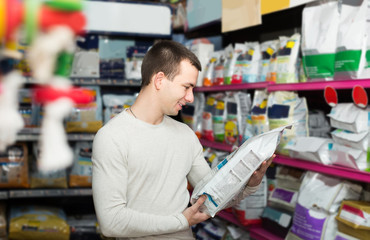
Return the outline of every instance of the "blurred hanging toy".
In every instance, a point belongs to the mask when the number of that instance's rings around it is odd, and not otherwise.
[[[30,45],[28,57],[32,71],[34,82],[40,86],[34,88],[33,95],[35,102],[43,104],[45,109],[45,114],[41,125],[40,148],[40,153],[38,165],[41,171],[50,171],[57,170],[70,166],[73,160],[73,154],[68,144],[63,125],[63,120],[71,111],[75,103],[87,103],[93,100],[92,94],[87,90],[74,87],[68,78],[75,48],[75,36],[83,32],[86,21],[82,11],[82,0],[28,0],[21,2],[17,0],[0,0],[0,38],[2,45],[0,57],[17,57],[16,44],[18,27],[23,24],[23,32],[26,43]],[[0,135],[0,146],[14,143],[17,132],[24,126],[18,122],[14,130],[10,130],[4,117],[9,115],[9,109],[17,109],[17,106],[10,106],[10,102],[17,104],[17,91],[22,84],[11,84],[18,87],[5,87],[5,78],[16,79],[11,73],[0,82],[0,111],[2,105],[7,105],[0,114],[0,132],[7,136]],[[5,93],[10,95],[8,102],[1,99]],[[9,139],[7,142],[2,139]]]

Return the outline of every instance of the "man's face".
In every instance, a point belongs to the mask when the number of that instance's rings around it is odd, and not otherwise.
[[[197,80],[199,71],[187,60],[183,60],[180,64],[180,71],[178,75],[171,81],[167,79],[165,85],[163,93],[163,104],[162,108],[164,112],[164,114],[173,116],[177,115],[184,105],[185,105],[194,101],[193,89]]]

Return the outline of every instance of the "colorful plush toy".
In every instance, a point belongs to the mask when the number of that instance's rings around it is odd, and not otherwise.
[[[86,21],[82,11],[82,0],[27,0],[23,1],[15,0],[0,0],[0,42],[1,46],[0,58],[19,58],[19,54],[16,48],[20,26],[22,26],[23,34],[30,50],[27,56],[32,71],[34,82],[43,86],[34,88],[34,100],[44,106],[45,114],[41,125],[39,167],[43,171],[52,171],[61,169],[71,165],[73,158],[72,151],[69,147],[63,124],[63,120],[72,109],[75,103],[85,103],[94,99],[89,92],[84,90],[75,88],[69,78],[70,69],[75,48],[75,37],[83,31]],[[0,150],[15,142],[17,133],[23,126],[23,122],[18,112],[17,92],[24,81],[21,76],[13,72],[0,79]]]

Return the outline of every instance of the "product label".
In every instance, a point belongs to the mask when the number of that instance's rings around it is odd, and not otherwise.
[[[339,217],[348,221],[356,225],[361,226],[370,227],[370,214],[369,214],[365,212],[360,209],[347,205],[343,205],[341,212]]]
[[[361,50],[349,50],[347,51],[337,52],[335,56],[335,72],[358,71],[361,54]]]
[[[327,218],[319,219],[311,216],[308,209],[297,203],[295,209],[292,228],[291,229],[292,232],[301,238],[307,240],[320,240],[321,238],[322,232],[326,219]]]
[[[318,55],[311,55],[305,56],[303,57],[303,61],[305,69],[305,71],[308,77],[313,79],[316,78],[332,78],[334,75],[334,68],[335,54],[322,54]]]
[[[287,203],[291,203],[292,200],[294,195],[294,192],[293,192],[278,188],[276,188],[273,193],[271,197],[274,198],[287,202]]]

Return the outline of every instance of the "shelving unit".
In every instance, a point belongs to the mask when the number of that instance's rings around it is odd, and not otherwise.
[[[46,197],[70,197],[75,196],[73,197],[86,196],[92,196],[92,189],[90,188],[80,188],[78,189],[25,189],[13,190],[9,190],[8,194],[8,198],[12,199],[17,198],[27,198]]]
[[[316,81],[300,83],[278,84],[274,84],[268,85],[267,89],[269,92],[274,91],[295,91],[316,90],[321,90],[325,89],[326,86],[331,86],[335,88],[336,89],[350,89],[354,87],[356,85],[360,85],[366,88],[370,87],[370,79],[352,79],[352,80],[330,81]]]
[[[313,171],[325,174],[357,181],[365,182],[370,184],[370,173],[368,172],[358,170],[334,165],[326,165],[314,162],[299,159],[295,159],[280,155],[277,155],[274,159],[274,163],[293,167],[300,168],[306,170]],[[233,151],[236,147],[231,145],[200,139],[201,144],[204,146],[220,150],[229,152]]]
[[[370,79],[354,79],[352,80],[330,81],[316,81],[300,83],[279,83],[269,82],[249,83],[237,84],[225,85],[206,87],[198,87],[194,88],[194,92],[206,92],[229,91],[243,90],[254,89],[261,89],[265,88],[268,92],[279,91],[305,91],[320,90],[324,90],[326,86],[331,86],[337,89],[350,89],[357,85],[361,85],[365,88],[370,88]]]
[[[74,85],[88,85],[109,86],[113,86],[132,87],[140,87],[141,85],[141,80],[127,79],[113,79],[93,78],[72,78],[70,79]],[[31,78],[26,76],[25,80],[27,84],[36,84],[36,82]]]
[[[246,83],[238,84],[224,85],[205,87],[198,87],[194,88],[194,91],[197,92],[208,92],[227,91],[243,90],[250,89],[261,89],[269,87],[267,86],[274,83],[264,82],[259,82],[257,83]]]
[[[241,224],[235,217],[232,213],[224,211],[219,212],[216,216],[217,216],[229,222],[234,224],[235,225],[236,225],[241,228],[247,230],[249,230],[249,228]]]
[[[91,133],[69,133],[71,134],[67,134],[67,137],[68,141],[92,141],[94,138],[95,134]],[[17,141],[22,141],[26,142],[31,141],[37,141],[39,138],[39,133],[21,133],[17,135]]]
[[[334,176],[362,182],[370,183],[370,173],[368,172],[358,170],[334,165],[326,165],[314,162],[307,161],[299,159],[294,159],[279,155],[275,157],[274,162],[278,164],[284,165],[311,171],[317,172]]]
[[[249,229],[250,233],[250,237],[254,239],[263,240],[284,240],[284,238],[279,237],[270,232],[266,230],[261,227],[254,227]]]
[[[217,214],[217,216],[241,228],[250,232],[250,236],[255,239],[262,240],[283,240],[283,238],[276,236],[272,233],[264,229],[259,225],[255,225],[245,226],[240,223],[235,217],[233,214],[225,211],[222,211]]]

